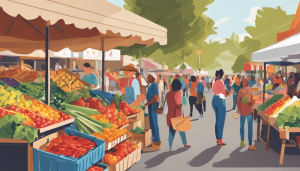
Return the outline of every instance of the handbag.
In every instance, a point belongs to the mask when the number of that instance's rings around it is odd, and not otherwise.
[[[161,114],[163,114],[166,103],[167,99],[167,94],[165,98],[164,105],[163,106],[157,109],[156,108],[156,113],[160,115]],[[162,94],[164,94],[163,91]],[[163,97],[162,96],[162,98],[163,98]]]
[[[187,105],[187,98],[184,96],[182,96],[182,105]]]
[[[171,118],[171,124],[173,128],[175,131],[184,132],[189,131],[191,128],[191,124],[190,117],[188,116],[184,116],[184,114],[183,112],[183,116],[179,117],[176,117],[176,111],[177,107],[176,106],[174,113],[174,118]],[[181,108],[182,112],[184,111]]]
[[[238,111],[238,109],[235,109],[237,110],[233,113],[232,117],[235,119],[238,119],[238,114],[239,116]]]
[[[158,108],[156,111],[157,114],[163,114],[164,109],[166,100],[166,96],[165,99],[165,100],[162,108]]]

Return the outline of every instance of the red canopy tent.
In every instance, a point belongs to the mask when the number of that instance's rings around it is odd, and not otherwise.
[[[243,69],[245,71],[243,72],[250,71],[259,71],[263,70],[263,66],[261,65],[255,65],[250,62],[246,62]]]

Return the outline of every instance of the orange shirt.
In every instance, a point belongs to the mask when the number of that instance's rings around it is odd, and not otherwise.
[[[190,96],[197,97],[196,86],[197,88],[197,82],[191,82],[190,95]]]
[[[272,79],[273,77],[273,85],[276,84],[282,84],[283,82],[280,76],[278,79],[275,77],[274,77],[273,73],[272,75],[270,75]]]

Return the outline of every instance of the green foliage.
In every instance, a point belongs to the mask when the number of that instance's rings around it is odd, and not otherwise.
[[[118,47],[121,51],[122,55],[128,55],[136,58],[143,57],[153,58],[153,60],[163,65],[167,65],[171,69],[183,63],[189,59],[197,57],[196,50],[203,49],[201,45],[211,34],[216,34],[213,20],[202,13],[208,10],[206,6],[214,2],[214,0],[203,0],[199,1],[191,0],[124,0],[126,4],[124,8],[168,29],[168,41],[167,45],[161,45],[156,43],[149,47],[142,45],[134,45],[130,47]],[[193,66],[194,69],[200,66]]]
[[[249,62],[249,60],[242,55],[238,56],[238,57],[235,62],[231,69],[233,69],[231,70],[235,73],[239,72],[240,73],[243,69],[246,62]]]
[[[186,65],[184,64],[182,64],[180,68],[184,70],[185,68],[186,70]]]
[[[246,49],[245,50],[241,55],[245,56],[249,61],[251,60],[251,56],[253,52],[259,50],[276,43],[277,41],[277,33],[283,32],[289,30],[290,25],[289,22],[291,23],[294,19],[294,15],[287,15],[285,11],[284,11],[279,7],[278,6],[275,10],[274,8],[265,7],[261,9],[263,10],[258,10],[255,22],[255,26],[249,26],[244,29],[252,36],[252,38],[246,37],[245,36],[245,41],[241,42],[241,47]]]
[[[17,115],[7,115],[3,116],[0,120],[0,138],[17,139],[26,140],[30,143],[32,143],[35,139],[37,136],[37,132],[38,132],[35,128],[28,126],[23,125],[21,124],[24,120],[24,118],[19,114],[15,114]]]
[[[14,88],[18,90],[19,90],[23,93],[26,94],[31,97],[37,99],[39,99],[43,97],[45,93],[45,83],[41,82],[43,83],[28,82],[26,83],[20,83],[18,87]]]
[[[286,128],[291,127],[300,127],[300,107],[296,106],[288,106],[279,114],[276,120],[275,125]]]
[[[129,131],[132,132],[136,134],[141,134],[146,130],[142,127],[136,127],[132,130]]]

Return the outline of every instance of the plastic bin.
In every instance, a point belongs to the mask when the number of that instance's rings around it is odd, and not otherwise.
[[[33,148],[34,171],[84,171],[86,170],[103,158],[105,154],[105,141],[96,138],[96,137],[85,134],[68,128],[66,128],[64,132],[70,134],[68,135],[73,135],[88,139],[94,142],[95,142],[96,145],[94,149],[88,152],[85,156],[78,158],[75,159],[71,157],[57,155],[52,153],[49,153],[45,151]]]
[[[99,162],[99,163],[94,164],[93,166],[103,167],[101,168],[105,169],[102,171],[108,171],[109,170],[109,166],[105,164]]]

